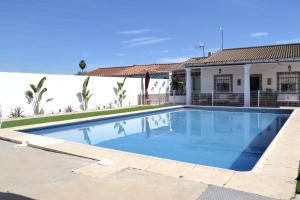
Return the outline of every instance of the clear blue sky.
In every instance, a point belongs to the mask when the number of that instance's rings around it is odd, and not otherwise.
[[[194,48],[197,43],[204,42],[207,51],[220,48],[219,26],[224,27],[224,48],[295,42],[300,42],[300,0],[217,0],[213,1],[205,0],[131,0],[116,1],[111,0],[0,0],[0,71],[32,72],[64,74],[74,74],[79,70],[78,64],[81,59],[85,59],[88,65],[87,71],[99,67],[181,61],[187,58],[202,55],[199,49]]]

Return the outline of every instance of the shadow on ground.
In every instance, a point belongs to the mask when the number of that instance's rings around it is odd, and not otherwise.
[[[34,199],[30,198],[20,195],[12,193],[4,193],[0,192],[0,199],[7,200],[32,200]]]

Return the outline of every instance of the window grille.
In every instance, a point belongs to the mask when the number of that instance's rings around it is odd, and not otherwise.
[[[232,75],[215,75],[214,78],[214,88],[216,92],[221,93],[227,93],[232,92]]]
[[[299,85],[299,73],[297,72],[280,72],[278,73],[277,74],[277,80],[278,78],[277,84],[278,82],[277,86],[278,92],[283,93],[298,93]]]

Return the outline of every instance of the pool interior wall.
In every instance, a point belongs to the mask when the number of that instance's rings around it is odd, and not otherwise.
[[[187,108],[171,109],[124,116],[62,125],[23,130],[22,132],[41,135],[102,147],[129,152],[186,162],[241,171],[248,171],[252,169],[286,121],[292,112],[290,109],[272,109],[216,108],[207,107],[195,108]]]

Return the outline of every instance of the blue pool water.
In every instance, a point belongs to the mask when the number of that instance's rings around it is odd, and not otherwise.
[[[292,111],[286,110],[224,109],[208,108],[184,108],[180,109],[173,109],[142,114],[91,121],[74,124],[69,124],[51,127],[27,130],[22,131],[24,132],[52,137],[86,144],[129,152],[153,156],[180,161],[224,168],[240,171],[247,171],[252,169],[288,118]]]

